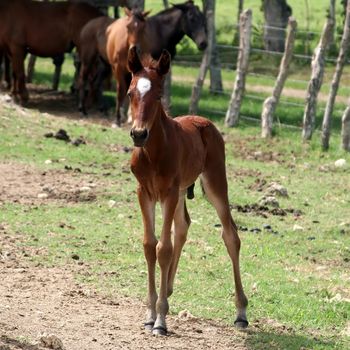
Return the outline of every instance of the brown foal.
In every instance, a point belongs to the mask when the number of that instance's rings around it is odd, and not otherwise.
[[[210,120],[197,116],[186,116],[173,119],[167,116],[161,103],[163,80],[170,67],[170,55],[165,49],[157,62],[149,60],[144,66],[139,57],[136,48],[131,48],[128,57],[128,67],[132,74],[132,79],[128,93],[131,103],[133,121],[130,134],[135,146],[131,160],[131,169],[138,181],[138,197],[142,213],[144,228],[144,252],[148,268],[148,300],[145,327],[157,335],[167,335],[166,316],[169,308],[168,297],[173,293],[173,285],[178,263],[190,224],[190,220],[185,201],[186,189],[200,176],[206,195],[215,208],[223,226],[222,236],[232,262],[235,286],[235,302],[237,310],[235,325],[241,328],[247,327],[246,309],[248,302],[243,290],[240,274],[239,261],[240,240],[237,233],[237,228],[232,218],[229,206],[225,165],[225,145],[220,133]],[[159,240],[155,237],[155,206],[157,201],[161,203],[163,224]],[[159,295],[157,294],[155,280],[155,267],[157,259],[160,267],[160,282]],[[174,224],[174,235],[172,243],[171,225]]]

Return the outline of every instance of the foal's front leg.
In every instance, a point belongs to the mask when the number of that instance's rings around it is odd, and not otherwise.
[[[150,199],[147,193],[140,187],[138,190],[138,197],[142,213],[143,222],[144,228],[144,241],[143,239],[144,254],[146,259],[148,270],[148,285],[147,308],[145,324],[145,328],[152,331],[156,318],[156,302],[158,298],[156,291],[155,280],[156,249],[157,244],[157,240],[155,236],[155,201]]]
[[[179,192],[178,188],[173,188],[167,191],[167,196],[163,199],[161,199],[161,203],[163,220],[163,225],[160,239],[157,245],[157,257],[160,268],[160,283],[159,296],[156,305],[157,318],[153,330],[154,335],[167,335],[166,319],[165,321],[169,308],[168,299],[168,277],[173,256],[173,246],[171,238],[171,228],[175,211],[179,197]]]

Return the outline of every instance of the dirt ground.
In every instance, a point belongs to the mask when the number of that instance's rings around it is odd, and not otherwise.
[[[144,330],[142,326],[146,306],[138,300],[122,297],[116,295],[112,298],[102,295],[86,285],[80,284],[74,278],[75,274],[89,268],[74,262],[63,267],[49,268],[33,263],[32,257],[39,254],[45,254],[45,247],[38,249],[17,246],[25,237],[11,233],[1,214],[1,204],[6,203],[18,203],[32,205],[40,205],[44,202],[53,201],[71,202],[85,200],[94,200],[99,187],[98,182],[103,180],[79,174],[79,172],[53,170],[48,172],[14,163],[0,163],[0,344],[0,350],[30,350],[57,349],[76,350],[155,349],[248,349],[247,339],[259,330],[259,324],[252,325],[245,331],[238,331],[234,328],[212,321],[199,319],[185,313],[168,316],[169,335],[165,337],[155,337]],[[80,117],[73,109],[74,101],[66,94],[53,94],[43,89],[31,92],[30,107],[62,117]],[[101,123],[110,123],[110,120],[100,119],[96,116],[96,120]],[[88,194],[83,188],[90,187]]]
[[[48,268],[33,264],[29,258],[37,254],[46,254],[39,249],[17,248],[16,244],[21,238],[7,234],[6,225],[0,226],[0,276],[1,280],[0,287],[0,350],[20,350],[67,349],[71,350],[150,349],[246,349],[245,340],[250,331],[240,332],[230,327],[184,315],[168,317],[169,337],[154,337],[142,328],[145,307],[140,301],[118,296],[112,298],[101,295],[89,287],[77,283],[73,275],[85,268],[75,264],[67,265],[63,268]]]

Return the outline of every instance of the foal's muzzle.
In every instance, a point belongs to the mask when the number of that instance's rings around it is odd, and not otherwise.
[[[142,129],[132,128],[130,132],[130,135],[133,140],[135,146],[138,147],[143,147],[145,144],[148,138],[149,134],[148,130],[146,128]]]

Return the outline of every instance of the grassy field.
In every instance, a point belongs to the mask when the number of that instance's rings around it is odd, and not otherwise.
[[[242,272],[245,289],[250,300],[249,317],[253,325],[259,325],[261,331],[249,339],[249,349],[349,349],[350,282],[348,274],[350,257],[349,184],[350,166],[343,169],[334,168],[334,160],[344,157],[350,164],[350,156],[333,146],[327,154],[320,151],[316,141],[307,146],[299,143],[299,130],[280,128],[277,138],[266,143],[259,138],[259,127],[243,121],[238,129],[225,129],[221,120],[216,120],[218,127],[225,133],[230,201],[234,208],[258,202],[268,184],[275,181],[287,187],[289,198],[278,198],[281,207],[287,211],[285,216],[274,215],[272,211],[243,213],[237,209],[231,210],[241,229],[242,249]],[[41,114],[35,111],[20,114],[16,109],[1,106],[0,126],[2,137],[0,145],[0,161],[29,164],[41,171],[68,171],[65,167],[80,168],[82,180],[86,174],[102,180],[95,201],[63,205],[54,201],[41,205],[22,205],[14,203],[1,203],[0,223],[9,227],[9,232],[23,236],[24,244],[45,248],[49,254],[40,261],[45,264],[65,265],[75,253],[89,268],[89,274],[76,277],[84,282],[92,284],[105,293],[144,298],[146,270],[142,250],[142,225],[135,193],[136,184],[128,168],[130,154],[121,150],[131,145],[127,130],[106,128],[81,121],[70,121]],[[174,294],[171,300],[171,314],[186,309],[196,316],[233,323],[233,291],[230,265],[220,234],[217,217],[196,186],[196,199],[189,202],[189,210],[193,221],[181,261]],[[44,138],[43,134],[63,127],[73,136],[83,135],[88,144],[78,148],[57,140]],[[111,209],[108,204],[111,199],[118,204]],[[53,160],[52,164],[44,164],[47,159]],[[157,215],[159,233],[160,211]],[[263,229],[269,224],[273,230]]]

